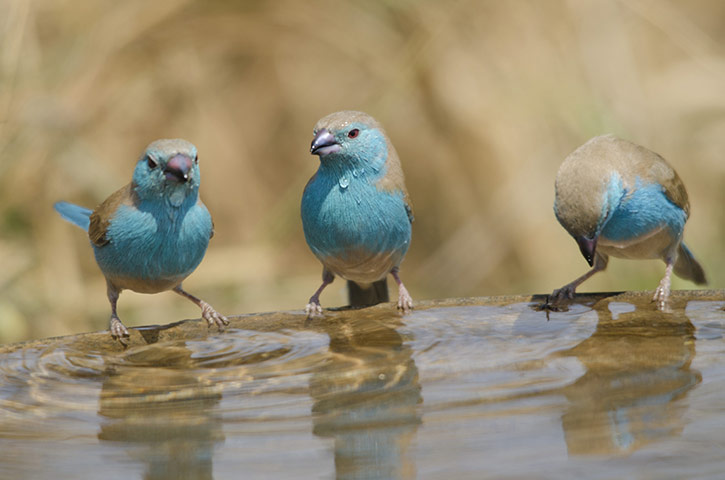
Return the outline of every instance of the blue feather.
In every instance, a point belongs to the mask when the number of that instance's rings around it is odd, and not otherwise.
[[[682,239],[689,208],[686,190],[674,169],[659,155],[643,147],[610,135],[603,135],[591,139],[566,157],[557,174],[556,187],[555,212],[558,220],[576,241],[592,269],[588,272],[552,293],[549,306],[574,297],[576,288],[594,274],[605,269],[610,256],[631,259],[662,259],[667,266],[664,276],[655,290],[653,298],[660,310],[666,310],[671,288],[671,273],[699,284],[706,283],[704,270],[684,245]]]
[[[307,186],[303,195],[301,212],[306,240],[314,254],[322,260],[328,257],[345,258],[363,251],[371,255],[393,252],[400,262],[407,251],[411,237],[411,226],[402,192],[380,191],[376,183],[387,173],[385,167],[388,151],[385,137],[378,131],[371,131],[355,145],[355,149],[346,151],[343,159],[336,155],[330,155],[331,159],[323,158],[316,175]],[[346,128],[364,128],[353,123]]]
[[[94,246],[94,251],[98,264],[106,275],[112,277],[130,277],[152,281],[171,280],[188,276],[201,262],[208,246],[212,231],[211,215],[201,202],[170,212],[164,198],[154,201],[144,202],[138,207],[121,205],[111,220],[107,234],[111,242],[102,246]]]
[[[109,327],[112,336],[124,343],[130,333],[117,316],[117,302],[121,291],[127,289],[143,293],[155,293],[171,289],[201,307],[202,317],[211,325],[224,326],[229,321],[205,302],[183,290],[182,282],[202,261],[213,232],[213,226],[210,214],[198,197],[200,177],[196,147],[182,139],[162,139],[151,143],[136,164],[132,182],[115,192],[94,211],[60,201],[54,206],[63,218],[89,231],[89,236],[96,260],[107,281],[107,293],[111,308]]]
[[[371,254],[397,251],[401,260],[407,251],[411,237],[411,227],[402,192],[381,192],[375,184],[376,179],[385,172],[370,176],[366,171],[355,176],[351,174],[340,177],[327,169],[321,168],[314,180],[310,182],[304,193],[302,203],[302,218],[306,240],[315,255],[321,259],[329,256],[344,257],[349,253],[363,250]]]
[[[386,281],[387,275],[392,275],[398,285],[398,307],[405,312],[412,308],[412,299],[399,276],[399,267],[410,245],[412,212],[407,202],[403,176],[397,154],[380,125],[372,117],[362,112],[342,111],[330,114],[319,121],[315,127],[310,152],[320,158],[319,169],[306,186],[302,197],[301,212],[304,234],[309,247],[323,265],[323,282],[310,299],[305,309],[309,317],[323,312],[318,296],[336,275],[356,284],[349,290],[351,305],[358,306],[373,304],[388,300]],[[371,295],[360,295],[361,290],[369,290],[375,293]]]
[[[54,204],[54,208],[61,216],[65,220],[87,231],[90,223],[90,215],[92,214],[92,210],[70,203],[61,201]]]
[[[687,217],[686,213],[666,196],[661,185],[655,183],[645,184],[637,177],[634,188],[630,191],[622,187],[622,183],[617,174],[613,174],[605,195],[604,204],[609,212],[602,222],[601,231],[602,236],[614,241],[629,241],[647,235],[652,232],[663,227],[667,227],[673,238],[681,237]]]

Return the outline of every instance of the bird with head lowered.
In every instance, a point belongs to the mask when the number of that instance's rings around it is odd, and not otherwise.
[[[200,174],[196,147],[183,139],[156,140],[148,146],[136,165],[131,182],[111,195],[93,211],[67,202],[56,202],[55,208],[63,218],[87,231],[96,261],[106,279],[108,298],[111,304],[110,333],[123,344],[130,333],[117,316],[117,302],[121,291],[127,289],[142,293],[155,293],[171,290],[189,299],[201,308],[202,316],[210,325],[224,326],[229,322],[207,303],[182,289],[182,281],[195,270],[204,256],[210,239],[213,235],[213,224],[209,212],[199,198]]]
[[[698,284],[706,283],[705,272],[683,241],[684,226],[690,211],[688,197],[683,183],[673,168],[659,155],[643,147],[611,135],[604,135],[593,138],[570,154],[561,165],[556,178],[554,211],[559,222],[576,241],[582,254],[593,269],[551,294],[549,305],[555,305],[566,299],[573,298],[576,288],[594,274],[606,268],[609,256],[631,259],[662,259],[666,265],[665,274],[655,291],[653,300],[661,311],[667,308],[672,273]]]

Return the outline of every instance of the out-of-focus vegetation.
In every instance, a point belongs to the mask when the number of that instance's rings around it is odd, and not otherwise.
[[[202,170],[202,197],[214,216],[217,231],[204,261],[184,285],[226,314],[301,308],[319,283],[321,268],[304,243],[299,214],[300,193],[319,162],[308,153],[312,127],[321,116],[340,109],[362,109],[382,121],[400,153],[416,215],[412,247],[403,265],[403,277],[414,298],[548,292],[587,270],[587,265],[552,213],[554,175],[562,158],[593,135],[611,132],[649,147],[671,161],[688,187],[693,211],[684,236],[708,272],[711,287],[725,287],[725,147],[725,2],[642,0],[387,1],[374,2],[299,0],[228,2],[198,1],[6,0],[0,3],[0,342],[105,328],[109,312],[104,282],[83,232],[59,219],[51,205],[60,198],[92,207],[130,180],[135,160],[152,139],[181,136],[198,145]],[[164,323],[200,315],[192,304],[171,293],[150,296],[124,292],[118,306],[126,325]],[[662,262],[629,262],[613,259],[607,272],[590,280],[582,290],[653,289],[664,271]],[[344,283],[338,280],[321,298],[325,306],[344,304]],[[674,288],[693,288],[692,284],[675,279]]]

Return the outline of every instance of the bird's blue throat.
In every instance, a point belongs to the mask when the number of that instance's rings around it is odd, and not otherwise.
[[[154,279],[189,275],[199,264],[207,248],[212,228],[211,220],[207,210],[202,204],[197,203],[197,195],[190,195],[183,198],[181,205],[177,208],[169,208],[163,204],[169,199],[163,198],[141,201],[136,208],[124,205],[120,206],[110,223],[108,234],[110,243],[102,247],[94,247],[97,261],[106,273],[149,279]],[[128,255],[136,249],[144,252],[138,255]]]
[[[320,258],[332,255],[344,258],[348,252],[363,250],[373,253],[385,252],[400,249],[406,252],[410,241],[411,231],[402,192],[381,191],[376,184],[386,173],[385,156],[378,155],[374,159],[364,162],[336,162],[332,159],[324,159],[316,176],[304,193],[302,214],[305,236],[313,252]]]

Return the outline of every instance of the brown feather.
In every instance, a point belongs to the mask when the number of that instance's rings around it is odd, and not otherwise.
[[[659,155],[646,148],[610,135],[604,135],[593,138],[570,154],[561,165],[556,180],[556,201],[558,217],[569,233],[575,236],[592,234],[601,213],[601,199],[612,172],[618,172],[626,188],[633,188],[638,178],[645,182],[658,183],[662,186],[667,197],[689,216],[689,202],[684,185],[674,169]]]
[[[388,148],[388,157],[386,161],[386,174],[378,181],[377,186],[379,190],[390,192],[400,192],[402,193],[409,219],[412,222],[414,218],[413,210],[405,184],[404,174],[402,168],[398,155],[390,140],[383,130],[385,136]]]
[[[133,183],[129,183],[111,195],[94,210],[90,217],[90,223],[88,232],[91,242],[95,245],[99,247],[106,245],[109,241],[106,236],[111,221],[120,205],[133,205],[137,203],[137,198],[133,187]]]
[[[692,281],[699,285],[708,284],[704,270],[697,260],[692,255],[681,243],[678,248],[678,254],[676,262],[674,265],[674,273],[684,279]]]

